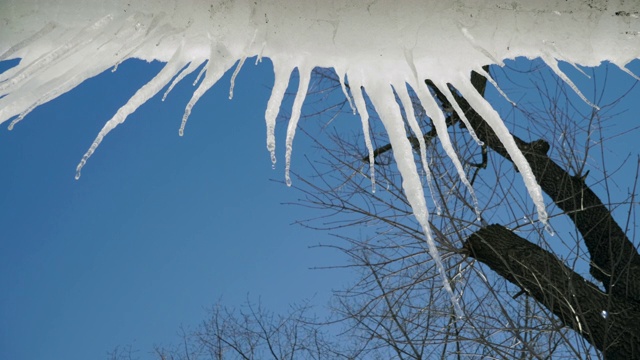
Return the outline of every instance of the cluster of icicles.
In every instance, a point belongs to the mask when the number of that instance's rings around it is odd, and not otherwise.
[[[481,67],[487,64],[502,64],[502,60],[519,56],[540,57],[587,102],[570,80],[558,67],[558,60],[590,67],[607,59],[629,73],[625,66],[640,55],[638,12],[633,2],[618,0],[594,0],[587,3],[559,0],[531,1],[461,0],[455,1],[429,0],[265,0],[256,2],[247,0],[150,0],[128,1],[78,0],[47,0],[28,2],[11,0],[0,2],[0,60],[20,58],[20,64],[0,75],[0,123],[10,120],[10,129],[36,107],[72,89],[84,81],[131,58],[166,61],[164,68],[130,98],[104,126],[78,165],[76,177],[105,136],[148,100],[166,88],[163,99],[179,81],[202,66],[199,83],[185,109],[179,131],[182,136],[191,110],[203,94],[234,66],[230,96],[233,92],[233,81],[247,58],[269,57],[274,64],[275,82],[266,109],[267,147],[275,163],[275,123],[292,71],[298,68],[300,79],[286,135],[286,179],[289,184],[289,166],[296,127],[314,67],[332,67],[339,76],[345,95],[361,118],[373,181],[373,154],[364,91],[377,111],[388,133],[398,167],[403,178],[403,187],[417,219],[424,229],[429,251],[436,263],[458,314],[462,314],[448,281],[429,227],[429,215],[420,176],[405,129],[400,104],[406,112],[406,121],[417,139],[424,139],[413,112],[408,87],[414,91],[436,127],[440,142],[458,171],[461,181],[473,192],[449,138],[444,115],[422,80],[429,79],[445,94],[463,121],[467,121],[446,84],[452,84],[483,117],[502,141],[520,172],[530,195],[537,207],[539,220],[546,224],[547,218],[542,195],[529,166],[497,113],[471,85],[469,75],[473,69],[491,80]],[[424,141],[420,141],[421,168],[429,175]]]

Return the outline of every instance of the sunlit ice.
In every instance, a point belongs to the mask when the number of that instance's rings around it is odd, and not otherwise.
[[[361,117],[371,168],[373,164],[366,100],[371,101],[387,130],[398,167],[403,177],[403,188],[417,219],[423,227],[429,250],[444,277],[444,271],[428,226],[429,216],[419,168],[428,171],[424,142],[420,144],[422,161],[414,162],[400,107],[409,108],[407,89],[414,91],[437,129],[440,142],[457,169],[462,182],[473,192],[449,138],[442,111],[423,82],[429,78],[444,94],[450,94],[449,84],[462,94],[498,135],[516,165],[537,208],[539,220],[546,225],[547,219],[542,193],[527,163],[497,112],[471,85],[469,73],[475,71],[488,77],[481,66],[502,64],[504,60],[519,57],[540,58],[584,100],[588,100],[558,66],[559,60],[578,66],[595,66],[606,60],[634,76],[625,66],[640,55],[640,5],[628,1],[596,0],[590,2],[465,0],[457,1],[351,1],[347,0],[197,1],[3,1],[0,5],[0,60],[19,58],[20,64],[0,75],[0,123],[7,121],[11,129],[38,106],[74,88],[85,80],[117,66],[127,59],[157,60],[166,63],[163,69],[137,92],[108,120],[78,164],[76,178],[106,135],[152,97],[161,92],[167,96],[175,84],[197,69],[203,69],[191,99],[187,102],[178,130],[181,136],[188,130],[187,119],[197,102],[226,72],[235,67],[234,78],[247,59],[270,58],[274,66],[275,80],[265,112],[267,146],[272,162],[276,161],[275,123],[291,74],[296,68],[300,78],[285,138],[285,180],[290,185],[289,171],[295,133],[313,68],[320,67],[334,68],[355,111]],[[414,117],[408,112],[406,122],[418,140],[423,137]],[[444,286],[454,296],[445,278]]]

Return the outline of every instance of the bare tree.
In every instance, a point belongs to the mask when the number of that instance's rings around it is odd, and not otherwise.
[[[392,149],[380,124],[373,121],[370,134],[375,145],[375,184],[374,188],[358,123],[351,130],[342,122],[336,131],[331,125],[341,113],[352,111],[333,72],[318,68],[309,98],[314,109],[306,113],[322,128],[306,131],[320,150],[309,163],[315,173],[300,175],[295,183],[304,197],[296,204],[317,209],[319,217],[300,221],[305,226],[331,232],[336,239],[317,246],[333,248],[348,255],[350,262],[342,266],[359,274],[358,281],[335,295],[332,305],[333,319],[318,321],[305,303],[281,317],[249,302],[240,311],[214,305],[207,320],[194,331],[183,331],[181,345],[156,349],[155,357],[162,360],[243,359],[465,359],[469,358],[514,359],[589,358],[640,359],[640,263],[634,231],[637,181],[640,168],[638,153],[620,161],[607,153],[607,145],[619,136],[637,131],[634,125],[616,131],[609,128],[620,113],[619,102],[634,88],[617,89],[618,97],[605,97],[607,80],[593,73],[593,101],[600,109],[590,107],[575,96],[566,84],[535,64],[524,72],[531,83],[525,87],[514,71],[495,69],[496,81],[513,93],[538,94],[537,103],[521,97],[515,107],[507,104],[501,110],[546,196],[554,236],[535,220],[536,211],[505,148],[479,114],[451,87],[455,100],[472,127],[465,128],[453,105],[430,81],[425,82],[445,113],[450,136],[480,203],[482,219],[477,221],[476,201],[461,183],[457,172],[438,143],[438,134],[417,100],[413,103],[427,147],[431,176],[424,183],[433,213],[430,224],[464,316],[457,319],[449,295],[444,291],[420,227],[400,186],[402,181],[391,156]],[[487,78],[472,72],[471,81],[479,92],[485,94]],[[407,128],[407,136],[415,146],[415,159],[420,162],[417,137]],[[633,176],[615,177],[621,167],[631,168]],[[471,133],[472,129],[482,143],[476,144]]]
[[[325,329],[321,328],[316,319],[310,316],[311,307],[306,304],[293,307],[286,315],[278,315],[266,310],[261,305],[247,301],[241,309],[235,309],[216,304],[210,309],[208,318],[194,330],[190,331],[181,330],[181,344],[168,348],[157,347],[154,354],[161,360],[192,360],[265,359],[282,360],[303,358],[317,360],[346,358],[339,344],[328,341]]]
[[[362,338],[364,349],[388,349],[396,358],[471,357],[515,358],[602,357],[609,359],[640,359],[640,258],[635,240],[626,236],[634,219],[636,177],[629,178],[629,197],[615,204],[611,200],[610,172],[605,152],[609,135],[605,130],[620,99],[602,100],[603,88],[594,87],[599,110],[574,100],[564,83],[533,69],[529,73],[542,100],[536,106],[524,103],[506,110],[528,120],[529,129],[515,141],[534,171],[537,180],[551,203],[552,225],[560,230],[552,237],[534,222],[534,210],[503,145],[479,114],[452,88],[456,101],[483,145],[478,147],[445,96],[427,80],[427,85],[447,116],[448,129],[482,205],[482,222],[475,221],[474,201],[437,145],[437,133],[416,101],[413,110],[420,115],[431,162],[433,207],[440,209],[430,222],[466,315],[463,319],[455,320],[448,297],[441,289],[419,225],[414,221],[390,154],[391,147],[382,131],[371,130],[375,144],[377,192],[372,192],[362,140],[331,132],[332,146],[317,140],[318,147],[326,151],[323,159],[315,162],[315,177],[301,177],[306,198],[301,204],[324,211],[323,217],[304,222],[306,226],[332,231],[358,228],[357,236],[340,234],[340,241],[324,245],[334,247],[348,254],[362,274],[360,282],[338,296],[336,310],[353,327],[352,335]],[[625,230],[615,221],[612,211],[624,207],[628,210]],[[323,72],[320,77],[326,83],[319,93],[339,88],[334,78]],[[471,81],[479,92],[484,93],[487,79],[474,72]],[[605,202],[586,184],[591,180],[605,190]],[[416,136],[407,130],[407,136],[417,146]],[[330,108],[346,108],[345,102],[338,102]],[[593,153],[598,153],[601,163],[595,163]]]

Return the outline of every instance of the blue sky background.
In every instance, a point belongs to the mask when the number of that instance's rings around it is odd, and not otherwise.
[[[285,124],[278,124],[278,165],[274,171],[265,148],[264,111],[273,81],[272,67],[267,59],[259,66],[245,65],[236,82],[234,100],[228,101],[229,73],[198,102],[190,118],[183,139],[177,135],[184,107],[193,91],[193,76],[180,83],[163,104],[157,95],[108,136],[86,166],[79,181],[74,180],[76,165],[108,118],[141,86],[157,73],[163,64],[131,61],[86,82],[73,91],[36,109],[10,133],[5,126],[0,128],[0,340],[0,359],[24,360],[57,359],[101,359],[116,346],[130,344],[145,353],[155,344],[172,344],[181,325],[194,326],[206,316],[206,308],[219,300],[234,307],[247,300],[260,300],[266,309],[283,313],[290,304],[313,296],[315,304],[324,305],[333,289],[341,288],[348,279],[344,272],[308,268],[345,263],[337,252],[307,247],[327,239],[328,234],[309,230],[290,223],[316,215],[298,207],[280,205],[298,198],[301,194],[272,179],[283,180]],[[293,169],[305,174],[305,154],[314,159],[314,149],[301,133],[294,142]],[[638,107],[616,118],[611,131],[635,127]],[[619,138],[613,153],[625,156],[637,137],[633,134]],[[607,86],[620,89],[635,80],[620,72]],[[358,119],[351,115],[335,121],[358,125]],[[589,90],[589,79],[582,79],[578,85]],[[630,107],[637,96],[621,107]],[[582,78],[572,72],[573,80]]]
[[[337,252],[307,248],[328,236],[290,224],[313,215],[301,208],[281,205],[301,195],[278,181],[284,179],[284,124],[279,124],[278,163],[274,171],[265,146],[264,111],[273,81],[272,65],[266,60],[258,66],[246,65],[236,81],[234,100],[228,100],[230,73],[205,95],[195,107],[182,138],[177,135],[183,110],[191,95],[193,76],[177,86],[164,103],[156,96],[107,137],[86,166],[79,181],[74,179],[76,165],[106,120],[142,85],[158,72],[163,64],[132,61],[87,81],[73,91],[38,108],[11,131],[0,128],[0,300],[0,359],[25,360],[52,359],[102,359],[114,346],[130,344],[144,352],[151,350],[153,345],[174,343],[180,325],[193,326],[205,318],[206,308],[221,300],[225,305],[238,306],[248,298],[275,312],[285,312],[289,304],[313,297],[316,304],[325,305],[332,288],[340,288],[345,277],[328,270],[312,270],[308,268],[342,263]],[[295,142],[293,169],[304,172],[304,153],[313,158],[313,150],[300,135]]]

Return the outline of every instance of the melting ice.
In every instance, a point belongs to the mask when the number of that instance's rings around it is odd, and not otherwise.
[[[418,171],[393,92],[397,93],[407,110],[406,85],[413,89],[436,126],[440,140],[465,185],[472,191],[448,137],[443,115],[422,81],[430,78],[447,96],[451,96],[446,84],[452,84],[486,120],[504,144],[515,163],[538,210],[538,218],[545,223],[547,218],[542,195],[529,167],[499,116],[469,82],[470,70],[484,74],[481,67],[515,57],[541,58],[586,101],[578,89],[557,66],[558,61],[593,67],[606,59],[634,77],[624,65],[640,56],[640,7],[636,2],[619,0],[596,0],[585,2],[558,0],[533,1],[463,0],[455,1],[429,0],[267,0],[256,2],[252,0],[142,0],[138,1],[68,0],[5,0],[0,3],[0,60],[21,58],[19,65],[0,75],[0,123],[11,120],[10,127],[22,120],[36,107],[72,89],[85,80],[132,58],[165,61],[165,67],[148,83],[142,87],[106,123],[78,165],[77,176],[104,137],[139,107],[168,85],[165,97],[176,83],[205,63],[203,79],[186,105],[179,132],[183,134],[190,112],[202,95],[218,81],[222,75],[237,63],[236,74],[247,57],[269,57],[274,64],[275,82],[270,99],[266,105],[267,149],[275,163],[275,122],[292,70],[299,69],[300,80],[285,141],[287,183],[296,125],[307,90],[310,71],[317,66],[335,68],[343,85],[345,77],[350,82],[354,107],[360,115],[370,160],[373,155],[363,88],[377,110],[393,144],[393,151],[403,178],[403,187],[416,217],[424,229],[430,253],[437,262],[446,288],[453,296],[428,227],[429,215]],[[421,165],[429,175],[424,146],[421,142]],[[409,125],[420,140],[419,131],[409,113]]]

